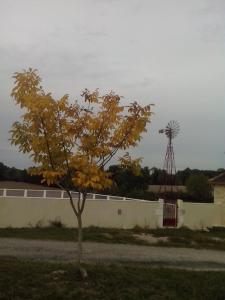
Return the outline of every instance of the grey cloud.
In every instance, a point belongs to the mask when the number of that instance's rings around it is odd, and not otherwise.
[[[225,58],[224,60],[225,9],[223,0],[170,0],[116,0],[112,1],[98,0],[70,0],[66,1],[56,0],[37,1],[33,0],[1,0],[0,5],[0,36],[1,40],[0,51],[1,68],[0,79],[1,84],[0,95],[1,110],[0,115],[0,128],[1,148],[12,149],[8,142],[10,125],[21,113],[10,98],[10,91],[12,87],[12,73],[31,66],[38,69],[43,80],[43,86],[57,97],[69,92],[71,99],[79,98],[80,92],[85,88],[93,89],[98,88],[103,92],[111,90],[125,96],[124,103],[136,100],[143,104],[155,102],[154,113],[149,130],[144,136],[139,147],[131,151],[134,155],[144,157],[143,164],[151,166],[162,166],[166,142],[158,133],[158,129],[166,125],[170,119],[178,119],[181,124],[181,132],[175,143],[177,167],[181,168],[186,166],[204,168],[218,168],[224,165],[224,155],[225,143],[223,138],[225,123],[223,106],[224,102]],[[1,161],[17,166],[28,166],[31,161],[14,150],[1,150]]]

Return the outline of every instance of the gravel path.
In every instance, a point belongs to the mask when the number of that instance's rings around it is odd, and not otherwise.
[[[134,262],[132,263],[139,262],[151,264],[151,266],[177,267],[179,268],[209,270],[225,270],[225,251],[218,251],[201,249],[201,250],[186,248],[177,248],[155,247],[131,245],[111,244],[84,242],[84,262]],[[76,260],[76,244],[72,242],[50,241],[32,240],[28,240],[9,238],[0,238],[0,256],[7,257],[11,256],[13,257],[40,260],[63,262],[72,262]]]

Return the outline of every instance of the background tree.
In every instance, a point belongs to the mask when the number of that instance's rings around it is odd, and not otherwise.
[[[6,166],[2,163],[0,163],[0,181],[11,181],[22,182],[26,182],[40,184],[41,182],[41,177],[39,176],[32,176],[29,174],[28,174],[27,170],[21,170],[14,167],[10,167]]]
[[[149,168],[148,167],[140,168],[136,173],[131,167],[125,168],[120,165],[113,165],[109,167],[108,171],[112,174],[111,177],[113,180],[114,185],[113,186],[111,190],[114,194],[117,190],[120,195],[124,195],[129,192],[133,190],[140,190],[144,191],[148,189],[149,180],[150,180]]]
[[[202,174],[198,174],[200,175],[191,175],[188,179],[186,183],[187,193],[197,200],[198,202],[202,202],[206,201],[207,202],[212,198],[212,194],[210,185],[206,176]]]
[[[91,190],[102,190],[110,187],[112,183],[109,172],[103,170],[111,159],[120,151],[136,146],[140,139],[142,133],[146,131],[146,126],[149,121],[151,113],[150,105],[142,107],[136,101],[127,106],[121,105],[121,97],[112,92],[101,97],[98,91],[90,92],[86,89],[82,94],[81,104],[76,101],[70,104],[68,95],[64,95],[61,99],[54,99],[51,94],[44,91],[41,85],[41,79],[35,70],[30,69],[14,75],[15,85],[11,94],[17,104],[25,111],[20,121],[13,124],[11,132],[11,142],[19,147],[20,152],[29,153],[36,166],[29,171],[33,174],[41,175],[48,184],[56,184],[67,192],[71,206],[78,222],[78,266],[80,267],[82,256],[82,214],[84,210],[87,194]],[[78,199],[73,199],[70,189],[71,185],[75,187],[78,192]],[[126,155],[123,160],[131,163],[130,158]]]

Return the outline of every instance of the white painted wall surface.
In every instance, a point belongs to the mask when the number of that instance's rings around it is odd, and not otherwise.
[[[221,218],[221,209],[220,205],[217,205],[213,203],[193,203],[183,202],[182,209],[183,217],[182,215],[183,221],[182,226],[184,226],[188,227],[192,229],[204,229],[208,227],[217,226],[221,226],[225,225],[225,222],[223,225]]]
[[[132,228],[136,226],[155,228],[160,226],[160,215],[156,213],[162,205],[158,202],[127,200],[123,201],[103,200],[87,200],[83,216],[83,227],[94,226],[98,226],[112,228]],[[33,226],[40,223],[44,226],[49,225],[49,221],[59,219],[68,227],[77,227],[76,218],[73,213],[68,199],[42,198],[4,197],[0,197],[0,227],[13,227],[17,228]]]
[[[214,203],[217,204],[225,204],[225,186],[223,185],[215,185],[214,188]]]
[[[154,228],[162,227],[163,217],[163,201],[161,198],[158,202],[130,200],[102,200],[97,199],[93,200],[87,200],[83,216],[83,227],[94,226],[113,228],[132,228],[135,226]],[[0,228],[9,227],[19,228],[24,227],[35,226],[39,224],[43,226],[48,226],[50,221],[58,219],[68,227],[77,227],[76,218],[73,213],[68,199],[50,198],[7,197],[0,197]],[[225,204],[203,203],[188,203],[178,199],[178,227],[186,226],[192,229],[201,229],[214,226],[225,226]]]

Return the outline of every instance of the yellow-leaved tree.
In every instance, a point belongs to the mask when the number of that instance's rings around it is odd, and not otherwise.
[[[11,136],[11,142],[19,147],[19,151],[30,154],[36,167],[30,170],[31,174],[40,174],[48,184],[56,184],[67,192],[71,206],[78,222],[78,265],[80,269],[82,258],[82,215],[85,205],[87,192],[91,190],[103,190],[111,186],[110,174],[103,169],[119,150],[124,150],[136,146],[140,139],[142,133],[146,131],[146,125],[150,121],[151,111],[151,105],[142,107],[136,101],[127,106],[121,104],[121,97],[113,92],[101,96],[97,90],[90,92],[86,89],[81,96],[81,101],[70,102],[67,94],[60,99],[54,99],[51,93],[46,93],[41,85],[41,79],[36,70],[29,69],[13,75],[15,81],[11,96],[24,112],[20,120],[12,125]],[[132,164],[130,157],[126,154],[121,160],[123,165]],[[78,199],[73,199],[71,192],[72,185],[78,193]],[[137,159],[133,164],[137,170]]]

